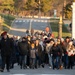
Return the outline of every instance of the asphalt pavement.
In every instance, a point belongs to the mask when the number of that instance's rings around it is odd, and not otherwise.
[[[14,69],[11,69],[9,73],[8,71],[7,73],[6,68],[3,73],[0,73],[0,75],[75,75],[75,68],[73,69],[65,69],[59,70],[55,69],[55,70],[49,68],[49,66],[47,64],[43,69],[42,67],[37,69],[20,69],[20,67],[16,65],[15,65]]]
[[[50,22],[49,23],[49,19],[42,19],[38,18],[38,19],[24,18],[17,18],[19,19],[15,19],[12,24],[11,27],[12,28],[14,29],[10,29],[9,34],[15,35],[18,36],[24,36],[26,31],[26,30],[30,30],[30,26],[31,24],[31,28],[37,31],[41,31],[46,30],[44,29],[48,26],[50,26]],[[50,27],[50,31],[52,31],[51,28],[52,27]]]

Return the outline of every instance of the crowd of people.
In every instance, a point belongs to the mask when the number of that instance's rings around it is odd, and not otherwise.
[[[63,69],[61,68],[68,69],[73,69],[73,68],[75,64],[75,40],[70,38],[70,37],[67,36],[67,37],[63,39],[64,38],[55,38],[51,35],[53,34],[42,32],[41,33],[37,32],[33,35],[24,35],[26,36],[19,38],[21,39],[16,39],[18,38],[14,36],[10,38],[9,37],[7,34],[7,32],[3,32],[1,35],[0,44],[0,72],[4,72],[5,66],[6,63],[6,68],[9,73],[11,68],[12,69],[14,68],[14,64],[17,63],[17,65],[21,68],[19,69],[24,69],[28,68],[33,69],[41,68],[39,67],[45,68],[45,65],[49,65],[49,69],[50,68],[54,69],[52,70],[57,69]]]

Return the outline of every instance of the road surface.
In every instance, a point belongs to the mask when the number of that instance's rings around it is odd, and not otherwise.
[[[15,69],[11,69],[10,72],[7,72],[6,70],[2,73],[0,73],[0,75],[75,75],[75,68],[73,69],[64,69],[60,70],[54,69],[56,70],[50,69],[48,65],[45,66],[45,68],[41,68],[43,67],[36,69],[20,69],[19,65],[18,67],[17,64],[16,64],[14,68]]]
[[[48,19],[40,19],[38,18],[38,19],[29,19],[29,18],[26,18],[26,19],[25,18],[19,18],[15,20],[13,22],[11,26],[12,29],[9,31],[9,34],[16,35],[16,36],[24,36],[27,29],[29,30],[30,29],[30,24],[32,29],[36,30],[36,31],[42,31],[45,30],[45,28],[50,25],[50,22],[48,21]],[[52,31],[51,29],[50,29]],[[51,28],[51,27],[50,28]]]

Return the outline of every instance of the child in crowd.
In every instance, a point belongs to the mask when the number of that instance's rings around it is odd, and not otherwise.
[[[33,43],[31,44],[30,55],[30,68],[33,68],[34,70],[35,66],[35,59],[36,57],[35,52],[36,54],[35,44]]]

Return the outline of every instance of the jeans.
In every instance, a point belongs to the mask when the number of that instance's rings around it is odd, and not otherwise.
[[[30,67],[33,68],[35,67],[35,58],[30,58]]]
[[[20,66],[23,67],[21,66],[26,67],[27,61],[27,55],[21,55],[20,58]]]
[[[52,66],[52,55],[51,57],[49,53],[48,55],[49,61],[49,65]]]
[[[52,59],[53,69],[56,68],[57,68],[58,70],[59,66],[60,61],[59,56],[54,57],[53,55]]]
[[[64,54],[63,59],[65,70],[68,66],[68,55],[66,54]]]
[[[41,58],[38,56],[36,56],[35,61],[36,68],[38,64],[40,66],[42,63]]]

